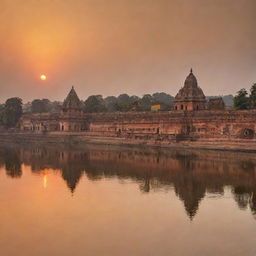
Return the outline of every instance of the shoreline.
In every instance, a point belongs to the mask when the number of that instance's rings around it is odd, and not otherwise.
[[[0,133],[0,143],[34,144],[53,144],[76,145],[83,145],[87,144],[98,145],[118,146],[152,148],[177,149],[182,149],[226,151],[241,152],[252,153],[256,153],[256,140],[241,140],[229,139],[207,138],[195,140],[185,140],[181,141],[169,140],[170,141],[165,140],[161,141],[157,140],[129,139],[124,137],[95,136],[78,133],[53,133],[55,132],[45,134],[41,133],[8,133]]]

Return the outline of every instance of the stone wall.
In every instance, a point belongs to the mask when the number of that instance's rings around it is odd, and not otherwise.
[[[256,138],[255,134],[256,128],[256,110],[245,110],[241,111],[229,110],[203,110],[201,111],[170,111],[148,112],[126,112],[104,113],[86,113],[79,117],[68,117],[60,115],[42,114],[24,115],[21,120],[21,130],[33,132],[53,131],[68,132],[76,132],[85,133],[89,135],[96,136],[135,138],[139,138],[148,140],[153,139],[170,140],[177,139],[190,140],[204,138],[231,138],[252,139]]]
[[[203,111],[180,111],[158,112],[134,112],[118,113],[86,114],[85,118],[89,126],[89,131],[98,133],[100,135],[104,134],[110,136],[117,135],[115,136],[144,135],[152,136],[157,135],[162,136],[166,135],[171,136],[176,136],[180,135],[194,137],[194,138],[203,137],[223,137],[246,138],[250,139],[255,138],[255,133],[256,127],[255,123],[256,119],[256,110],[249,110],[239,111],[229,110],[215,111],[205,110]]]

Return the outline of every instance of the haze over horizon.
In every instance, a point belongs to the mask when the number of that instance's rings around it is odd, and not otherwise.
[[[256,35],[255,0],[128,0],[12,0],[0,0],[0,29],[1,41],[0,52],[1,56],[0,65],[1,84],[0,89],[0,103],[4,102],[7,98],[17,96],[22,98],[24,102],[39,98],[48,98],[52,100],[63,100],[73,84],[81,100],[85,100],[89,95],[100,94],[104,96],[117,95],[124,93],[141,96],[146,93],[165,92],[175,96],[192,67],[200,86],[206,95],[215,95],[234,94],[241,88],[249,89],[256,80]],[[39,78],[43,73],[48,78],[44,81]]]

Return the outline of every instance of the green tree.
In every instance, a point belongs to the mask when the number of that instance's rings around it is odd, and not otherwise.
[[[104,100],[106,107],[107,111],[109,112],[113,112],[118,110],[117,102],[117,98],[114,96],[108,96],[110,97],[106,97]]]
[[[62,102],[56,101],[52,101],[54,102],[50,102],[50,112],[55,113],[57,113],[61,111],[62,106]]]
[[[44,99],[40,100],[41,99],[36,99],[32,101],[31,111],[34,113],[39,113],[50,112],[51,106],[51,104],[49,100],[48,99]]]
[[[122,94],[117,97],[117,110],[119,111],[123,111],[123,112],[131,110],[132,106],[130,99],[130,96],[126,94]]]
[[[22,101],[20,98],[14,97],[15,98],[10,98],[6,101],[3,112],[3,116],[2,121],[3,119],[3,124],[8,127],[15,127],[17,124],[22,114]]]
[[[101,95],[91,95],[93,96],[89,96],[84,103],[85,107],[85,112],[91,112],[89,113],[98,112],[105,112],[106,110],[105,102],[104,101]]]
[[[250,91],[250,104],[251,108],[256,108],[256,83],[254,83],[251,88]]]
[[[138,96],[134,95],[130,97],[130,101],[132,105],[133,104],[136,103],[140,101],[140,98]]]
[[[4,108],[4,104],[0,104],[0,125],[3,124],[3,116]]]
[[[239,110],[248,109],[249,109],[250,103],[247,91],[244,88],[238,91],[236,96],[234,98],[234,108]]]
[[[138,96],[134,95],[130,97],[130,110],[135,111],[140,111],[140,100],[141,100]]]
[[[139,110],[144,111],[150,111],[151,107],[151,106],[153,103],[153,97],[149,94],[145,94],[141,99],[139,102]]]
[[[171,110],[174,99],[175,98],[170,95],[163,92],[159,93],[157,92],[152,95],[153,97],[153,103],[156,104],[160,104],[161,106],[161,110]]]

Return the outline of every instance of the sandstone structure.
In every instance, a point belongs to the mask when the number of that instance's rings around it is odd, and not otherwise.
[[[206,99],[204,94],[201,88],[199,86],[198,88],[197,80],[193,73],[191,68],[190,74],[187,77],[184,84],[184,87],[181,88],[175,98],[175,110],[205,110],[206,108]]]
[[[20,125],[21,131],[28,133],[54,133],[58,134],[77,133],[88,136],[113,137],[123,138],[135,140],[154,141],[163,141],[198,140],[203,138],[210,140],[225,139],[234,140],[239,139],[254,140],[256,127],[256,110],[226,110],[222,100],[218,99],[211,100],[207,105],[205,96],[202,90],[198,85],[196,77],[191,70],[185,81],[184,85],[179,91],[175,98],[174,108],[170,111],[158,111],[138,112],[134,111],[126,112],[100,113],[84,113],[83,106],[73,87],[64,102],[62,107],[62,111],[58,114],[45,113],[39,114],[24,114],[20,121]]]

